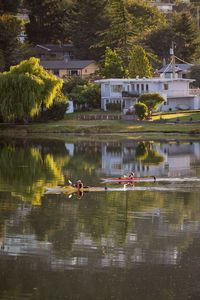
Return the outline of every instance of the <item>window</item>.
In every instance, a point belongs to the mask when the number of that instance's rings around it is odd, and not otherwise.
[[[168,90],[168,84],[165,83],[164,86],[164,90]]]
[[[122,92],[122,85],[111,85],[111,92],[115,93],[119,93]]]
[[[150,91],[149,90],[149,86],[150,85],[146,84],[146,92]]]
[[[76,70],[69,70],[70,77],[71,76],[78,75],[78,71]]]
[[[59,76],[59,70],[53,70],[53,74],[57,76]]]
[[[141,84],[141,90],[143,93],[144,89],[144,84]]]
[[[139,84],[137,84],[137,90],[139,93]]]

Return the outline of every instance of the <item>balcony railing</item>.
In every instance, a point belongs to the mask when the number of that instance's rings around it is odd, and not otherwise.
[[[125,98],[132,98],[137,97],[140,95],[136,92],[122,91],[122,97]]]

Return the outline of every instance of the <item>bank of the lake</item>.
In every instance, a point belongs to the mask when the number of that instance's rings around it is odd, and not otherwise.
[[[158,118],[158,115],[154,116],[153,121],[130,121],[118,119],[101,119],[97,118],[85,119],[82,117],[89,114],[77,114],[77,113],[66,116],[65,120],[51,122],[28,124],[29,125],[0,124],[0,134],[4,136],[14,135],[17,136],[24,136],[36,134],[42,136],[71,134],[76,135],[92,135],[97,134],[101,135],[110,134],[114,135],[121,134],[142,135],[142,137],[150,135],[162,137],[165,135],[190,135],[196,138],[200,138],[200,111],[196,112],[186,112],[175,114],[164,114]],[[99,116],[99,114],[89,113],[93,116]]]

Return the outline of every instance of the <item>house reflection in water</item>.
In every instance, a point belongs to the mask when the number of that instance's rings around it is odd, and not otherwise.
[[[200,142],[191,142],[181,143],[177,142],[165,143],[151,143],[145,142],[146,147],[151,149],[151,155],[153,152],[154,157],[145,158],[141,159],[137,157],[137,147],[139,146],[139,142],[127,141],[120,143],[106,143],[102,144],[102,168],[101,172],[105,173],[107,175],[113,175],[118,176],[123,175],[130,172],[134,169],[137,176],[145,176],[149,175],[162,176],[183,176],[187,175],[196,176],[197,168],[200,162]],[[155,154],[161,159],[154,161]]]

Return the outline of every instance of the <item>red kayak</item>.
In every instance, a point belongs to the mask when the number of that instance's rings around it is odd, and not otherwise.
[[[101,178],[102,181],[110,183],[129,183],[142,181],[145,182],[152,181],[153,179],[154,183],[156,181],[156,177],[154,176],[150,176],[152,177],[132,177],[134,178],[126,177],[117,177],[111,178],[113,177],[109,178]]]

